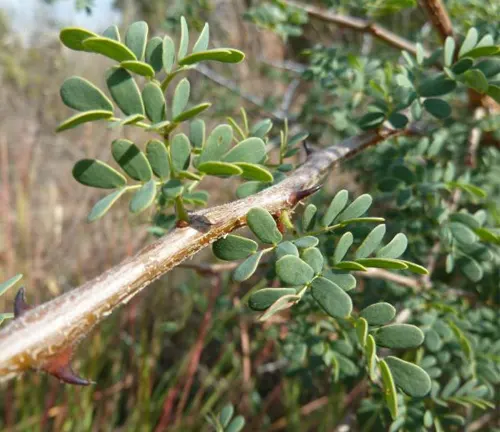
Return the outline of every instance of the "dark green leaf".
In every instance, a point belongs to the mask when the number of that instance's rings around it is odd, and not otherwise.
[[[139,114],[144,115],[145,113],[144,107],[140,91],[135,81],[128,71],[122,68],[112,68],[106,74],[106,79],[107,85],[113,99],[125,115]]]
[[[307,236],[294,240],[294,244],[299,248],[305,249],[306,248],[314,247],[315,246],[319,243],[319,239],[317,237],[311,236]]]
[[[478,240],[477,235],[467,226],[462,223],[458,222],[451,222],[449,225],[450,230],[454,238],[459,242],[463,244],[472,244]]]
[[[205,141],[205,122],[200,119],[195,119],[190,124],[190,130],[189,135],[190,141],[195,148],[203,148]]]
[[[348,273],[335,273],[331,271],[327,271],[323,273],[324,277],[330,280],[336,284],[340,287],[345,291],[349,291],[355,288],[357,283],[356,278],[352,275]]]
[[[181,114],[184,110],[189,100],[190,92],[190,85],[189,81],[184,77],[178,84],[174,92],[172,106],[172,116],[175,118]]]
[[[278,229],[275,221],[271,214],[266,210],[259,207],[255,207],[248,212],[246,218],[248,226],[259,240],[264,243],[273,244],[279,243],[282,239],[282,234]]]
[[[487,92],[488,88],[488,81],[485,75],[478,69],[471,69],[463,73],[463,77],[467,86],[473,89],[482,94]]]
[[[344,318],[350,315],[352,308],[352,301],[349,295],[336,284],[325,278],[319,277],[312,282],[311,293],[313,297],[327,314],[335,318]]]
[[[285,284],[295,286],[303,285],[308,283],[314,278],[314,270],[309,265],[299,258],[292,255],[287,255],[276,262],[276,273]]]
[[[257,251],[258,246],[255,241],[239,236],[230,234],[225,237],[218,240],[214,243],[212,248],[215,256],[220,259],[228,261],[233,261],[245,258]]]
[[[383,302],[379,302],[371,305],[367,307],[360,312],[360,316],[366,319],[369,324],[374,326],[383,325],[395,318],[396,313],[396,309],[389,303]]]
[[[431,380],[428,374],[422,369],[419,366],[392,356],[389,356],[384,359],[390,369],[396,385],[404,391],[407,395],[414,397],[424,397],[430,392],[431,386]]]
[[[180,180],[176,179],[172,179],[163,185],[162,189],[162,193],[166,199],[173,199],[182,194],[184,190],[184,188]]]
[[[338,216],[337,220],[340,222],[350,219],[357,218],[365,213],[370,207],[373,201],[372,197],[368,194],[363,194],[355,200]]]
[[[322,254],[318,248],[312,247],[314,248],[309,248],[304,250],[301,255],[301,258],[314,270],[315,274],[321,273],[323,268],[324,259]]]
[[[428,112],[435,117],[439,119],[443,119],[449,117],[451,114],[451,108],[449,104],[445,101],[441,99],[433,98],[429,98],[423,101],[423,105],[427,112]]]
[[[388,119],[389,121],[395,128],[400,129],[405,128],[409,121],[407,116],[403,114],[396,112],[390,115]]]
[[[113,116],[113,112],[109,111],[97,110],[92,111],[88,111],[74,115],[58,125],[56,131],[59,132],[75,127],[83,123],[111,118]]]
[[[135,144],[128,140],[122,139],[118,139],[113,141],[111,148],[112,155],[114,159],[126,173],[128,175],[135,180],[145,182],[150,180],[152,176],[152,169],[145,155]]]
[[[126,178],[113,168],[101,161],[93,159],[84,159],[77,162],[74,166],[72,173],[75,179],[82,184],[93,187],[108,189],[120,188],[126,185]]]
[[[100,37],[90,37],[83,40],[82,44],[85,50],[100,54],[119,62],[130,60],[137,60],[133,52],[129,50],[126,46],[117,41],[111,39]]]
[[[146,183],[139,189],[135,192],[131,199],[129,208],[132,213],[139,213],[143,211],[149,207],[154,201],[156,194],[156,184],[154,180],[151,180]]]
[[[154,123],[158,123],[165,120],[166,108],[166,102],[162,91],[159,85],[153,82],[149,82],[145,84],[142,93],[142,97],[144,104],[147,117]]]
[[[377,127],[382,124],[385,119],[385,114],[381,112],[371,112],[366,114],[360,119],[358,123],[361,129],[366,130],[373,129]]]
[[[146,46],[146,50],[145,57],[146,62],[152,66],[155,72],[159,72],[163,66],[163,59],[162,61],[163,53],[163,40],[159,37],[154,37],[149,40]]]
[[[331,202],[322,220],[322,226],[330,226],[336,218],[345,207],[347,203],[348,197],[348,190],[340,190],[335,196]]]
[[[252,163],[257,164],[263,162],[266,157],[266,151],[264,142],[260,138],[252,137],[242,141],[230,150],[228,153],[224,155],[223,160],[225,162],[233,163],[240,162]]]
[[[470,69],[473,66],[474,62],[471,58],[465,57],[456,62],[451,69],[454,74],[459,75]]]
[[[69,107],[79,111],[101,110],[106,111],[113,111],[113,105],[103,92],[90,82],[80,77],[75,76],[66,79],[61,87],[60,92],[61,98],[65,104]]]
[[[185,57],[178,63],[183,66],[190,65],[203,61],[216,61],[226,63],[240,63],[245,58],[245,54],[239,50],[227,48],[218,48],[220,49],[215,49],[193,53]]]
[[[90,223],[102,217],[121,196],[126,190],[126,188],[122,188],[117,190],[106,196],[97,202],[93,207],[87,218]]]
[[[480,281],[483,277],[483,270],[480,264],[474,259],[467,256],[465,256],[460,258],[457,262],[457,266],[471,281],[476,282]]]
[[[317,207],[313,204],[309,204],[305,209],[302,218],[302,224],[304,231],[306,231],[311,230],[314,226],[315,222],[315,218],[317,211]]]
[[[172,72],[173,67],[175,63],[175,46],[173,40],[169,36],[165,36],[163,40],[162,55],[162,59],[163,67],[167,73]]]
[[[500,59],[498,58],[489,58],[483,60],[479,62],[478,63],[475,67],[476,68],[482,72],[487,78],[491,78],[495,76],[500,73]]]
[[[148,24],[144,21],[138,21],[131,24],[128,28],[125,37],[125,43],[128,48],[134,53],[135,57],[139,60],[143,60],[145,54],[146,46],[148,35]]]
[[[339,240],[335,249],[333,257],[334,263],[337,264],[343,260],[347,252],[352,245],[353,241],[353,236],[351,232],[345,232]]]
[[[390,242],[379,250],[376,255],[379,258],[394,258],[392,259],[398,258],[404,253],[407,247],[408,243],[407,237],[403,233],[398,233]]]
[[[414,348],[420,346],[424,340],[424,334],[419,328],[413,325],[405,324],[392,324],[380,328],[375,334],[375,339],[378,345],[389,348],[398,349]]]
[[[199,164],[209,161],[219,161],[225,153],[229,150],[233,135],[232,127],[226,124],[222,124],[217,126],[210,134],[204,147],[199,159]]]
[[[146,155],[153,171],[156,176],[160,178],[168,178],[170,174],[170,168],[168,155],[167,150],[164,144],[160,141],[155,139],[148,142],[146,146]]]
[[[276,258],[279,259],[286,255],[292,255],[298,257],[299,257],[299,252],[297,248],[293,243],[289,241],[285,241],[285,242],[280,243],[276,249]]]
[[[288,295],[295,295],[297,291],[293,288],[264,288],[252,294],[249,299],[249,307],[254,310],[259,311],[264,311],[279,299],[283,296]]]
[[[176,134],[170,143],[172,165],[173,169],[178,172],[187,169],[190,163],[191,147],[188,137],[184,134]]]
[[[368,257],[380,244],[386,232],[386,228],[385,224],[381,224],[374,228],[367,236],[363,242],[356,251],[355,256],[356,259]]]
[[[196,116],[207,109],[211,106],[211,103],[201,103],[183,112],[174,118],[174,122],[179,123],[190,119]]]
[[[456,82],[450,79],[443,74],[429,78],[424,81],[418,88],[418,92],[420,96],[424,97],[428,97],[441,96],[449,93],[453,91],[456,87]]]
[[[437,352],[442,349],[443,343],[443,342],[439,335],[436,331],[431,328],[426,332],[425,337],[425,344],[429,351],[433,352]]]

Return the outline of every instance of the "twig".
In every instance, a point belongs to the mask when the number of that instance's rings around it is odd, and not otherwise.
[[[298,74],[302,74],[307,68],[307,66],[290,60],[285,60],[280,62],[278,61],[267,59],[263,57],[257,57],[258,61],[264,64],[275,68],[284,70]]]
[[[237,262],[231,262],[215,264],[195,263],[185,262],[178,265],[181,268],[192,269],[202,274],[217,274],[233,270],[241,263]]]
[[[421,5],[427,12],[432,23],[434,27],[438,32],[441,39],[444,42],[448,36],[454,37],[454,34],[452,24],[446,9],[441,0],[421,0]]]
[[[417,279],[410,277],[394,273],[382,269],[370,268],[366,271],[362,271],[356,272],[356,276],[367,278],[382,279],[397,283],[401,285],[409,287],[415,290],[419,290],[422,286],[422,282]]]
[[[315,6],[294,1],[287,0],[283,3],[297,7],[307,12],[309,16],[346,28],[359,32],[368,33],[392,46],[410,53],[416,56],[416,46],[413,42],[409,41],[390,31],[368,20],[361,19],[356,17],[345,16],[333,13],[321,8]]]
[[[413,126],[408,130],[395,130],[387,128],[368,132],[344,141],[311,155],[306,163],[292,173],[284,181],[257,194],[231,203],[198,211],[190,215],[191,221],[189,227],[177,228],[103,274],[79,287],[28,311],[0,330],[0,381],[8,380],[29,369],[48,369],[56,361],[60,361],[61,352],[68,352],[100,322],[108,316],[118,307],[127,303],[151,283],[216,240],[246,224],[246,215],[251,208],[259,206],[273,214],[293,207],[315,189],[310,187],[319,184],[332,168],[354,155],[391,137],[411,133]]]
[[[498,409],[495,413],[495,411],[487,413],[482,416],[478,419],[473,422],[466,428],[466,432],[473,432],[483,430],[488,430],[484,427],[488,424],[493,420],[498,419],[499,414]],[[496,426],[493,424],[489,426]]]

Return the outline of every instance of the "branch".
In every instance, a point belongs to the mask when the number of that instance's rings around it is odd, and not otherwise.
[[[370,34],[379,39],[392,46],[410,53],[416,56],[416,45],[412,42],[370,21],[354,17],[339,15],[315,6],[294,1],[286,1],[283,3],[302,9],[310,16],[318,19],[327,22],[359,32]],[[426,56],[430,55],[426,52]]]
[[[126,303],[151,283],[221,237],[246,224],[246,215],[251,208],[259,206],[274,214],[293,207],[310,193],[307,189],[320,183],[333,167],[359,152],[396,135],[414,133],[415,127],[405,131],[382,128],[343,141],[331,147],[312,154],[308,161],[282,182],[255,195],[231,203],[194,212],[190,216],[191,222],[189,226],[175,229],[158,240],[103,274],[79,287],[37,307],[27,310],[0,331],[0,381],[12,378],[28,369],[43,369],[60,377],[68,371],[71,354],[75,345],[85,337],[95,325],[99,323],[121,305]]]
[[[441,0],[421,0],[422,7],[426,10],[429,17],[434,27],[438,32],[442,41],[444,42],[448,36],[454,37],[453,27],[449,16]]]

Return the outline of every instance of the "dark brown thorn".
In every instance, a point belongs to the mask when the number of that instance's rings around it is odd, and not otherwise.
[[[15,297],[14,304],[14,314],[15,318],[17,318],[21,316],[33,307],[26,303],[25,296],[25,291],[24,287],[21,287],[18,291]]]
[[[61,352],[61,353],[56,356],[51,358],[49,362],[42,368],[44,370],[58,379],[63,382],[69,384],[86,386],[94,383],[93,381],[87,380],[80,377],[76,375],[72,368],[70,363],[73,350],[71,347]]]
[[[292,206],[296,205],[298,202],[311,195],[315,193],[322,188],[323,184],[319,184],[319,185],[293,193],[289,201]]]
[[[307,157],[309,157],[314,151],[309,145],[306,139],[305,141],[304,139],[303,143],[302,143]]]

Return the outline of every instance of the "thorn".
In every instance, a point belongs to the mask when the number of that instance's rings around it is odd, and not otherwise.
[[[42,369],[44,370],[58,379],[63,382],[69,384],[86,386],[94,383],[93,381],[87,380],[76,375],[72,368],[70,363],[73,350],[72,346],[61,353],[51,359]]]
[[[15,297],[14,304],[14,314],[15,318],[17,318],[21,316],[33,307],[26,303],[25,296],[25,291],[24,287],[21,287],[18,291]]]
[[[178,221],[177,219],[176,226],[178,228],[184,228],[189,226],[190,225],[189,221],[179,219]]]
[[[303,143],[302,143],[307,157],[309,157],[314,151],[309,145],[306,139],[305,141],[304,139]]]
[[[305,198],[315,193],[322,188],[323,184],[320,184],[313,187],[297,192],[293,193],[289,201],[292,206],[293,206]]]

